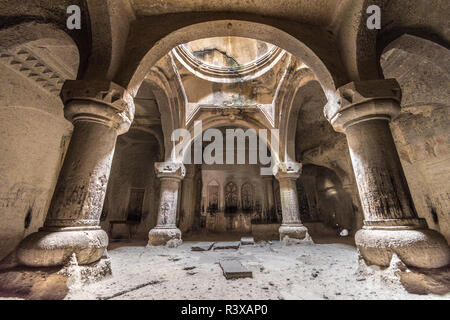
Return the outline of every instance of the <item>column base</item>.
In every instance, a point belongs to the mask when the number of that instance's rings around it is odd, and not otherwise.
[[[157,226],[149,231],[149,238],[148,245],[159,246],[168,244],[169,241],[174,240],[179,240],[176,242],[181,242],[181,231],[176,227]]]
[[[73,256],[64,266],[50,267],[36,267],[18,266],[5,269],[0,272],[0,288],[2,288],[2,293],[7,294],[8,297],[13,297],[32,300],[41,300],[82,299],[91,299],[96,298],[92,294],[83,290],[84,285],[103,280],[112,275],[110,259],[105,255],[95,262],[87,265],[78,265],[76,260]]]
[[[389,266],[393,253],[397,254],[404,264],[410,267],[424,268],[429,269],[447,266],[450,262],[450,251],[447,242],[443,236],[434,230],[424,229],[416,229],[403,226],[393,226],[381,228],[364,227],[355,234],[355,242],[363,258],[368,265],[376,265],[385,267]]]
[[[308,233],[307,234],[307,229],[304,225],[300,224],[282,224],[279,229],[280,239],[281,242],[287,235],[289,238],[296,239],[305,239]]]
[[[54,230],[50,228],[43,229],[26,237],[19,245],[16,253],[18,262],[23,265],[33,267],[45,267],[65,265],[74,252],[79,265],[84,265],[99,261],[108,245],[108,237],[105,231],[98,227],[92,228],[86,228],[70,227],[68,228],[58,228]]]

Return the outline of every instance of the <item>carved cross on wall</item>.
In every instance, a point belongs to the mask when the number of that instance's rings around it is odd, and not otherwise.
[[[166,224],[167,222],[170,209],[170,205],[166,202],[164,202],[161,206],[160,208],[161,212],[161,224]]]

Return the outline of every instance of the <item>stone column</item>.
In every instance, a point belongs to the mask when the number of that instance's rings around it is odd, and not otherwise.
[[[181,199],[182,197],[181,206],[181,212],[182,216],[180,220],[181,221],[180,226],[181,231],[184,232],[188,231],[192,226],[194,222],[194,208],[196,189],[195,191],[196,186],[194,185],[195,167],[194,165],[186,165],[186,175],[182,183],[182,188]]]
[[[149,245],[164,245],[171,240],[181,240],[181,232],[176,225],[176,220],[178,204],[179,190],[181,182],[185,175],[185,168],[182,163],[164,162],[155,163],[155,169],[157,177],[161,180],[160,193],[160,200],[158,214],[157,225],[149,233]]]
[[[287,235],[289,238],[304,239],[307,235],[307,228],[302,224],[300,219],[298,197],[297,193],[296,180],[300,177],[302,166],[300,163],[280,163],[274,166],[274,174],[280,185],[280,190],[282,213],[282,224],[279,229],[280,236],[280,240],[283,240]]]
[[[274,213],[275,208],[274,207],[274,202],[273,181],[273,176],[271,175],[269,176],[263,176],[264,186],[265,190],[266,208],[266,217],[264,218],[271,218],[273,213]]]
[[[438,233],[428,229],[425,220],[418,218],[409,190],[390,129],[389,124],[400,112],[401,89],[395,79],[353,82],[339,88],[340,101],[336,104],[329,103],[325,108],[325,115],[336,131],[346,133],[351,158],[364,215],[364,224],[362,229],[357,232],[355,239],[358,249],[368,264],[388,266],[393,253],[397,254],[403,262],[409,266],[428,268],[437,268],[447,265],[450,261],[449,250],[446,240]]]
[[[128,131],[134,115],[134,106],[132,97],[121,87],[111,82],[105,81],[67,81],[63,87],[61,95],[65,104],[65,117],[73,123],[74,127],[72,138],[61,170],[44,226],[36,233],[32,234],[23,240],[17,250],[18,260],[25,265],[34,267],[53,266],[63,265],[74,252],[79,264],[88,264],[99,260],[108,244],[107,234],[100,228],[99,221],[105,196],[117,136]]]

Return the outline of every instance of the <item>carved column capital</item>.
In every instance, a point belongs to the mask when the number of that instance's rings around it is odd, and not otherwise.
[[[346,128],[354,124],[370,120],[381,119],[391,121],[400,113],[401,89],[398,83],[395,79],[388,79],[384,80],[355,81],[341,87],[336,91],[339,97],[338,101],[329,102],[324,109],[325,116],[332,125],[335,131],[341,132],[345,132]]]
[[[273,173],[276,178],[280,181],[280,180],[289,179],[295,180],[299,178],[301,174],[302,170],[302,164],[297,162],[282,162],[276,164],[273,169]]]
[[[181,180],[186,176],[186,169],[182,162],[156,162],[155,165],[155,172],[158,178],[169,178]]]
[[[133,120],[135,109],[133,97],[122,87],[110,81],[92,80],[69,80],[65,82],[61,91],[61,97],[65,105],[64,113],[66,118],[73,123],[80,121],[87,121],[100,123],[113,128],[117,129],[119,135],[127,132]]]

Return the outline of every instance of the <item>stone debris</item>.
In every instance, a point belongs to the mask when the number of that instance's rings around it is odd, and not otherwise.
[[[288,236],[284,236],[281,240],[281,242],[282,246],[299,245],[313,245],[314,243],[310,235],[307,233],[305,237],[302,239],[300,239],[292,238]]]
[[[188,267],[184,267],[183,270],[188,270],[186,271],[192,270],[196,268],[195,266],[186,266]]]
[[[231,279],[240,278],[251,278],[253,277],[252,272],[245,268],[239,261],[235,260],[222,260],[218,262],[221,267],[224,275],[227,280]]]
[[[252,237],[242,237],[240,241],[240,244],[243,245],[254,245],[255,243],[254,238]]]
[[[216,243],[212,242],[199,242],[201,243],[197,243],[191,246],[191,251],[207,251],[211,249],[214,245]]]
[[[173,239],[169,240],[166,244],[166,247],[171,248],[175,248],[181,245],[183,241],[180,239]]]
[[[169,261],[176,262],[182,259],[178,257],[172,257],[168,259]]]
[[[214,245],[214,250],[229,249],[237,249],[239,248],[241,243],[238,241],[236,242],[219,242]]]

